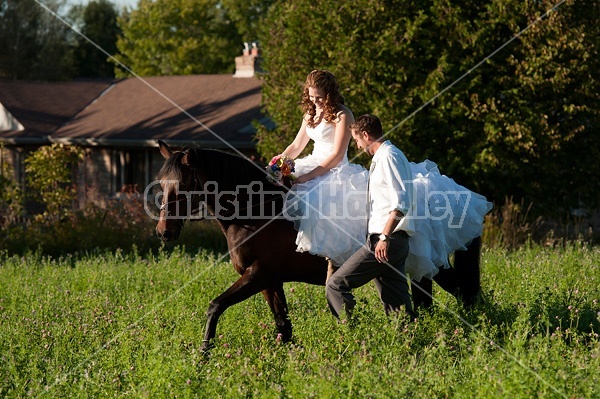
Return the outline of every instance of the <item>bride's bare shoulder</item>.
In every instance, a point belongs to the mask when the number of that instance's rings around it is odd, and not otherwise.
[[[354,121],[354,117],[352,112],[349,108],[344,105],[340,104],[339,109],[336,115],[336,122],[341,120],[343,118],[352,122]]]

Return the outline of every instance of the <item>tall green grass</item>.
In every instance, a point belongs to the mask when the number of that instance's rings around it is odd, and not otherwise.
[[[435,310],[422,313],[416,322],[385,317],[372,284],[356,290],[358,321],[352,328],[336,321],[328,311],[323,288],[294,283],[285,285],[291,317],[294,324],[294,344],[279,342],[272,317],[260,294],[227,310],[220,320],[214,348],[208,358],[199,351],[208,303],[238,278],[228,262],[211,253],[201,252],[194,256],[182,249],[167,253],[93,253],[51,258],[33,252],[24,256],[0,255],[0,397],[74,397],[329,398],[347,397],[560,398],[600,398],[600,347],[598,335],[600,327],[600,249],[576,245],[553,249],[531,246],[509,253],[499,250],[487,250],[482,257],[483,300],[473,310],[465,310],[453,298],[435,288]]]

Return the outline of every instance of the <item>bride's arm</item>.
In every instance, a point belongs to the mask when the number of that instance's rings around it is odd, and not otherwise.
[[[308,143],[310,139],[306,132],[307,120],[304,116],[301,127],[292,143],[281,153],[290,158],[295,159],[304,149]]]
[[[298,183],[303,183],[326,173],[332,168],[338,165],[343,159],[346,153],[351,137],[349,125],[354,122],[354,118],[352,112],[347,108],[345,106],[339,114],[339,118],[336,122],[333,153],[328,157],[317,167],[308,173],[299,177],[295,182]]]

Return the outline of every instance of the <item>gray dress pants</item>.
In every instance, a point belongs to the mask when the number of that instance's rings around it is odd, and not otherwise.
[[[378,234],[372,234],[369,238],[367,244],[362,247],[341,266],[326,283],[326,295],[332,313],[338,318],[344,309],[349,318],[356,303],[351,290],[374,280],[386,313],[400,310],[401,305],[405,306],[406,312],[412,317],[412,304],[404,267],[409,248],[409,240],[407,234],[402,230],[391,235],[388,250],[388,263],[381,263],[375,258],[374,249],[378,241]]]

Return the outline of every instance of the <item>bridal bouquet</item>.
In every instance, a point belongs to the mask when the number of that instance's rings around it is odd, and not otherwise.
[[[283,178],[288,177],[292,180],[296,177],[292,174],[295,170],[295,165],[294,160],[283,155],[280,154],[273,157],[266,168],[269,180],[273,183],[277,185],[283,185]]]

